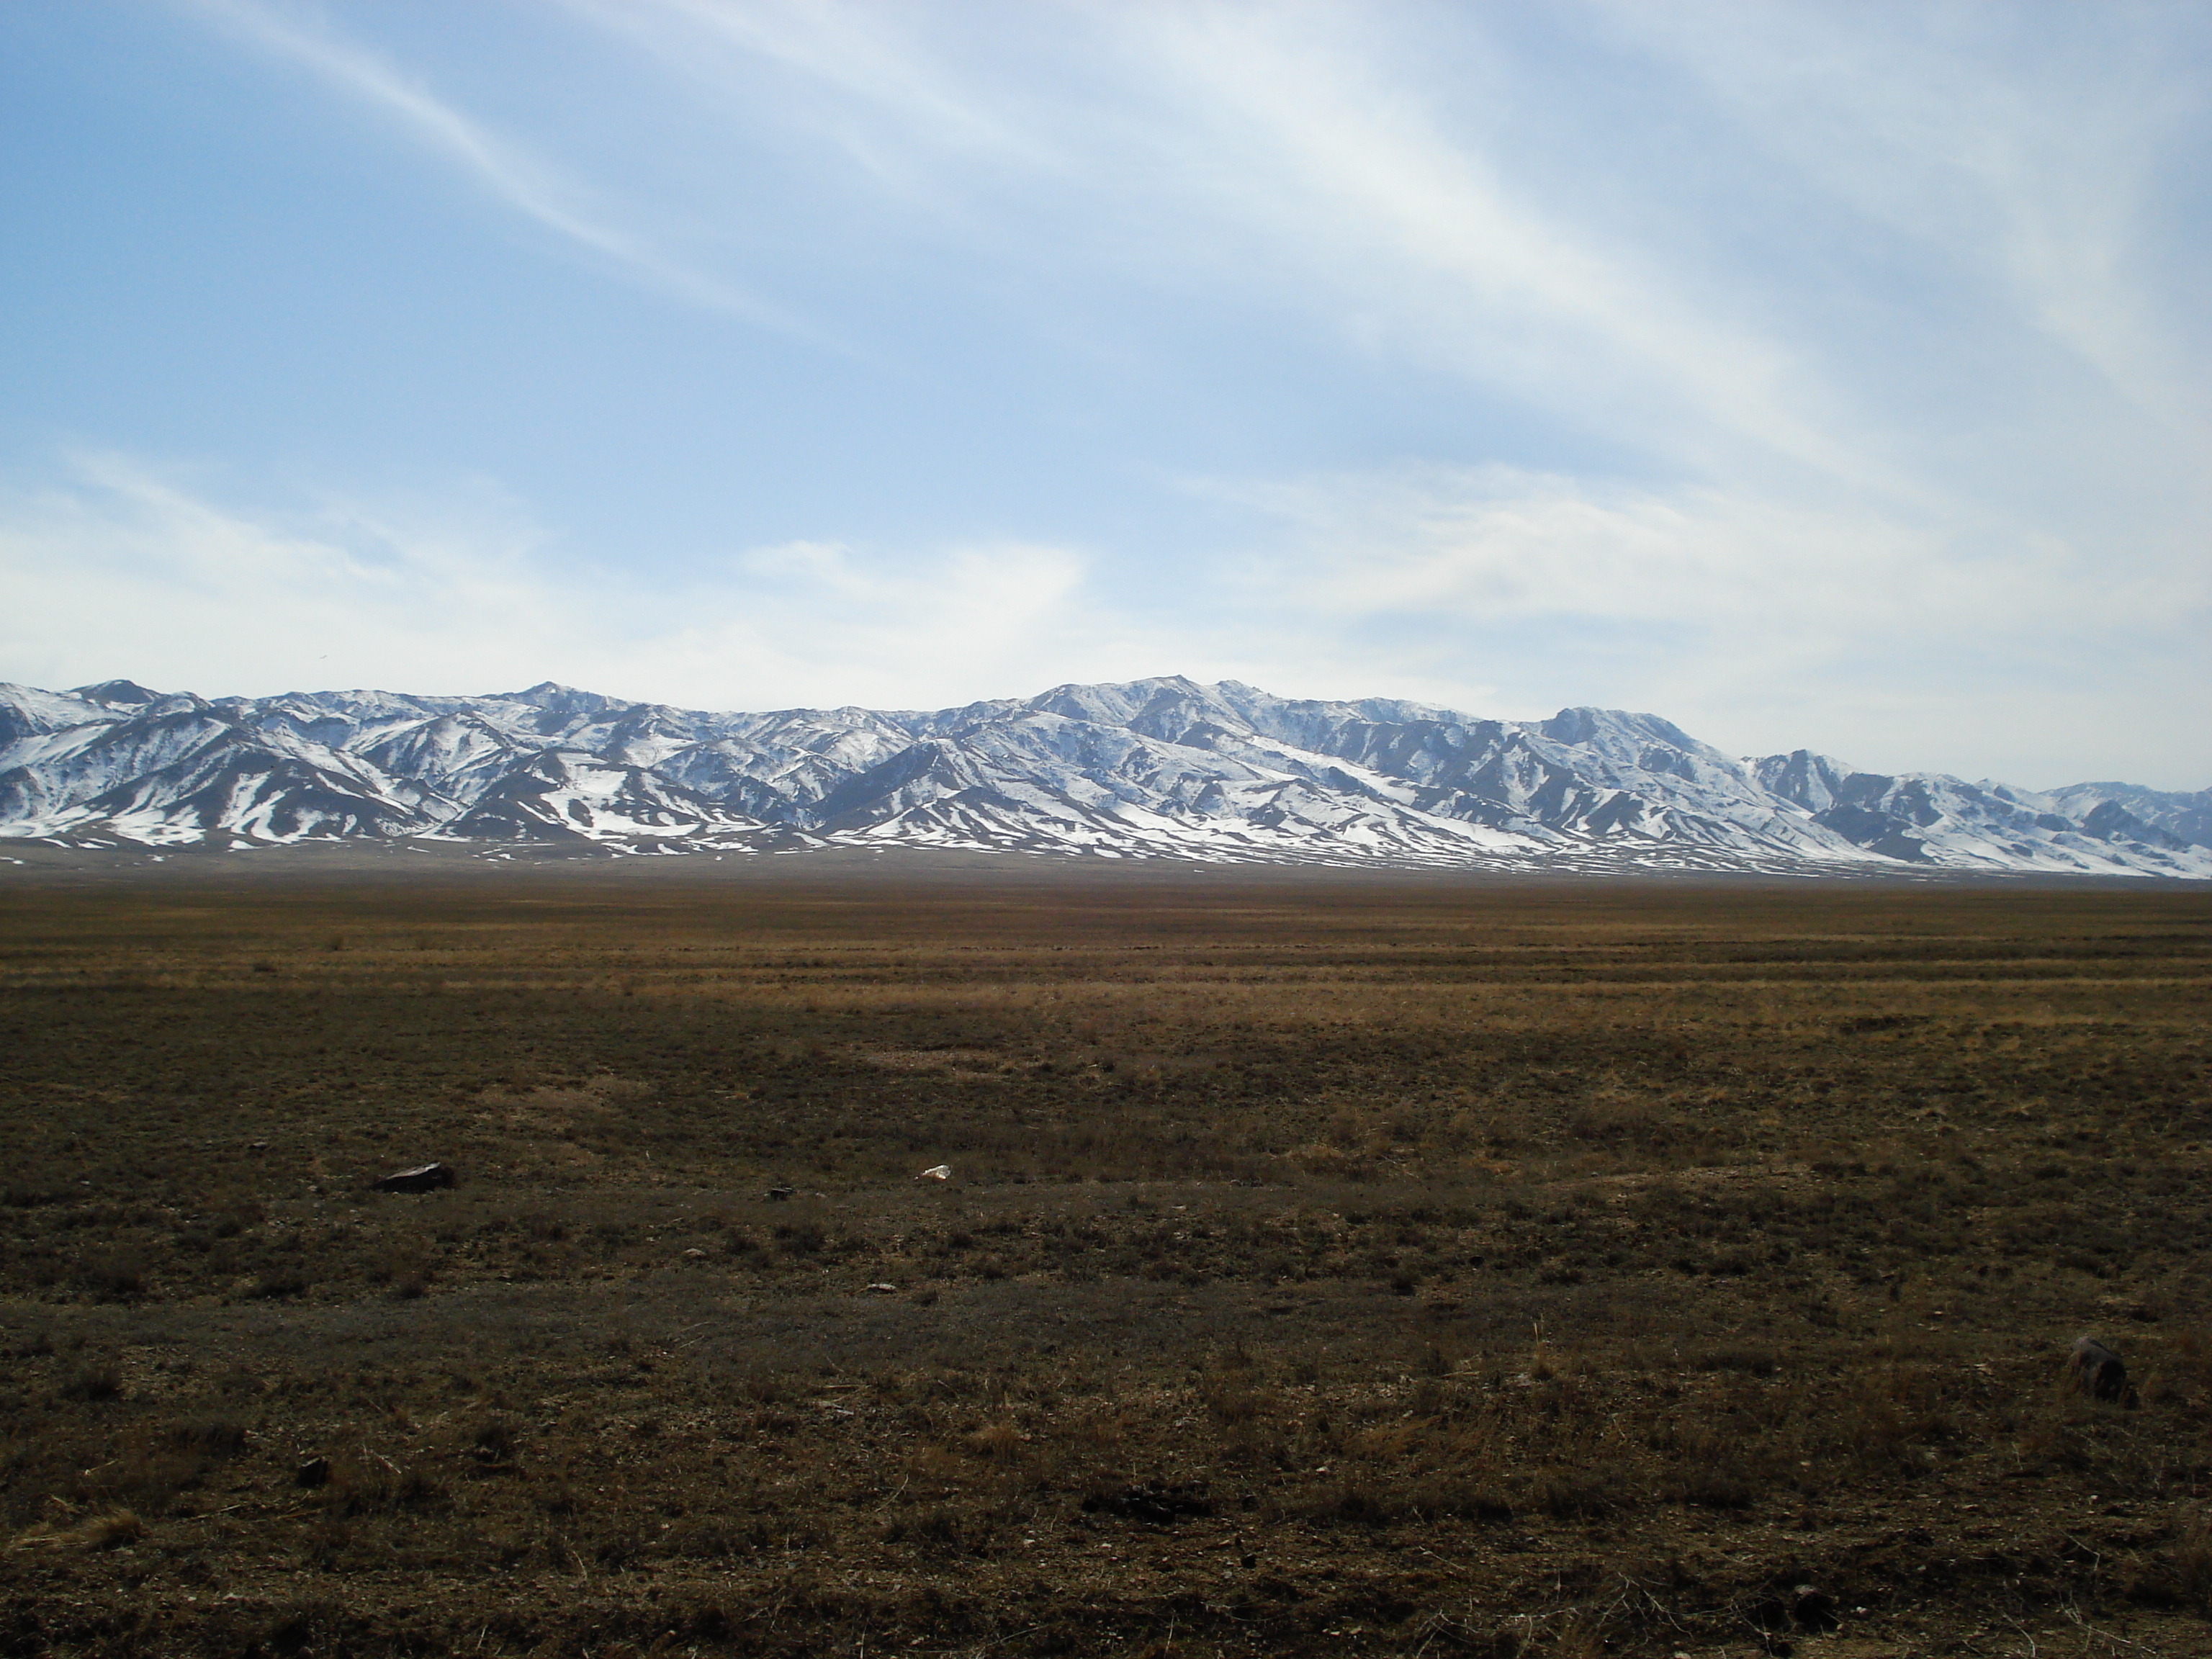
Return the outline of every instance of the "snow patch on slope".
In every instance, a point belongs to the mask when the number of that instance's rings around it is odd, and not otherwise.
[[[1485,720],[1403,700],[1285,700],[1243,684],[1164,677],[919,712],[840,708],[718,713],[625,702],[553,683],[476,697],[356,690],[210,700],[112,681],[66,693],[0,684],[0,836],[153,846],[277,844],[302,839],[414,837],[635,852],[853,845],[1012,849],[1114,857],[1588,870],[1966,870],[2212,878],[2204,796],[2163,796],[2124,785],[2082,785],[2045,794],[1933,775],[1874,775],[1809,751],[1737,760],[1652,714],[1575,707],[1538,723]]]

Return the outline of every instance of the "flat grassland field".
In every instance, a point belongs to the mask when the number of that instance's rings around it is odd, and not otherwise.
[[[2212,1077],[2207,1077],[2212,894],[2188,886],[1529,881],[951,863],[912,877],[782,858],[711,875],[676,859],[580,868],[229,875],[10,876],[0,909],[0,1654],[2191,1654],[2212,1652]],[[2124,1358],[2125,1398],[2069,1391],[2061,1368],[2085,1332]],[[368,1191],[376,1176],[440,1159],[459,1184],[421,1196]]]

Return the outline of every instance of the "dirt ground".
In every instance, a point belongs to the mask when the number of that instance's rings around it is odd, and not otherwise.
[[[451,860],[185,859],[128,866],[79,854],[0,872],[0,1653],[28,1655],[1223,1654],[2008,1656],[2212,1654],[2210,892],[2148,884],[1533,882],[914,859],[488,869]],[[2069,1386],[2063,1362],[2085,1333],[2119,1352],[2129,1383],[2111,1400]],[[438,1159],[458,1184],[418,1195],[369,1191],[376,1176]]]

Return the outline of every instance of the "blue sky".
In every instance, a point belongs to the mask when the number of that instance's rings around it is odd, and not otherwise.
[[[723,0],[17,0],[0,15],[0,678],[56,687],[118,674],[210,695],[330,686],[483,691],[550,678],[696,707],[924,706],[1167,672],[1310,696],[1400,695],[1511,717],[1585,702],[1657,711],[1735,753],[1809,745],[1877,769],[1936,769],[2037,786],[2112,777],[2179,789],[2212,783],[2212,313],[2202,295],[2212,238],[2212,10],[2196,4],[1602,3]]]

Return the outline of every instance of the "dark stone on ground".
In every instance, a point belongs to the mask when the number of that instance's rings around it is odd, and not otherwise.
[[[1115,1492],[1095,1493],[1084,1500],[1082,1507],[1086,1513],[1101,1513],[1162,1524],[1186,1516],[1206,1516],[1214,1514],[1214,1506],[1203,1483],[1175,1483],[1146,1482],[1127,1486]]]
[[[2086,1334],[2075,1341],[2067,1362],[2066,1374],[2069,1382],[2081,1391],[2100,1401],[2117,1401],[2124,1399],[2128,1387],[2125,1366],[2116,1352]]]

